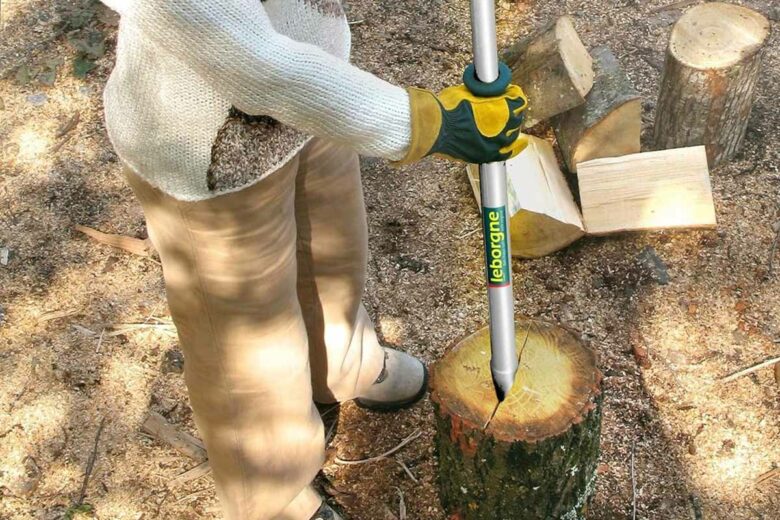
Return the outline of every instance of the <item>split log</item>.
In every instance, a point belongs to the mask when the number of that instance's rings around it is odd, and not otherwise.
[[[490,342],[488,329],[484,329],[464,339],[432,368],[431,393],[436,422],[435,440],[439,459],[439,481],[442,504],[454,520],[510,519],[515,520],[562,519],[580,520],[594,491],[601,421],[601,377],[594,352],[563,328],[536,320],[521,318],[516,323],[518,352],[520,365],[514,386],[491,420],[497,401],[489,369]]]
[[[641,114],[641,98],[634,88],[612,52],[606,47],[600,47],[593,50],[591,54],[594,60],[595,81],[592,89],[587,96],[584,104],[556,117],[553,124],[560,148],[569,171],[576,172],[578,163],[597,158],[621,156],[640,152]]]
[[[769,22],[761,14],[740,6],[722,3],[707,3],[692,8],[681,17],[672,30],[660,91],[654,133],[656,148],[661,149],[706,145],[709,164],[713,167],[731,158],[741,146],[747,127],[764,47],[769,35]]]
[[[583,104],[586,96],[593,85],[594,75],[591,57],[582,43],[569,16],[563,16],[547,25],[537,32],[513,45],[502,53],[502,59],[512,70],[513,82],[521,86],[529,97],[529,104],[526,114],[525,126],[530,127],[544,120]]]
[[[547,255],[566,247],[584,234],[580,214],[567,183],[559,167],[553,148],[547,141],[528,135],[529,146],[517,156],[506,163],[508,188],[508,214],[510,221],[510,238],[512,255],[524,258],[536,258]],[[477,165],[468,165],[467,171],[478,205],[480,202],[479,174]]]
[[[580,163],[578,167],[578,179],[584,226],[588,234],[603,234],[626,231],[692,227],[714,227],[716,223],[705,146],[694,147],[635,154],[614,158],[604,158]]]

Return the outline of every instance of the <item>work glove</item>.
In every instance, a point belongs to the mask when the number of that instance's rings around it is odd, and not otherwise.
[[[407,89],[410,100],[412,132],[411,143],[406,156],[398,163],[403,164],[414,162],[429,154],[474,164],[503,161],[515,156],[527,146],[527,137],[519,132],[528,102],[520,86],[509,84],[500,94],[491,93],[489,87],[476,96],[472,91],[479,92],[479,88],[472,81],[468,87],[464,84],[447,88],[436,95],[430,91],[411,87]],[[470,71],[473,76],[473,69],[471,65],[463,77],[468,79]],[[501,73],[509,74],[508,68]]]

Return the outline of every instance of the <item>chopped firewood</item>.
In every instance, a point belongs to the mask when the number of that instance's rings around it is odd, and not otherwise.
[[[693,7],[680,18],[672,30],[661,86],[654,131],[656,148],[661,149],[706,145],[709,164],[713,167],[733,157],[740,147],[746,132],[763,53],[770,31],[769,22],[764,16],[748,8],[719,2],[712,2]]]
[[[580,214],[567,183],[559,167],[552,146],[545,140],[529,136],[529,145],[522,153],[507,162],[508,202],[508,214],[510,221],[511,254],[523,258],[537,258],[562,249],[584,235]],[[467,172],[478,203],[480,203],[479,173],[476,165],[468,165]]]
[[[641,98],[634,88],[612,52],[607,47],[599,47],[592,51],[594,62],[595,81],[592,89],[587,96],[584,104],[558,116],[554,120],[555,131],[561,151],[570,172],[577,172],[577,163],[604,157],[615,157],[640,152],[641,114]]]
[[[503,53],[502,59],[512,70],[513,82],[521,86],[529,97],[529,105],[526,114],[525,126],[529,127],[549,118],[583,104],[586,96],[593,86],[594,75],[591,58],[576,32],[572,18],[568,16],[562,16],[544,27],[532,35],[514,44]]]
[[[182,454],[200,463],[207,460],[207,454],[202,442],[195,437],[185,432],[181,431],[166,421],[164,417],[155,412],[151,412],[142,425],[142,431],[156,439],[171,446]]]
[[[674,228],[715,227],[716,221],[705,148],[695,147],[635,154],[614,158],[602,158],[581,163],[577,166],[584,227],[589,234],[605,234],[624,231]]]
[[[75,229],[100,243],[124,250],[136,255],[143,256],[152,256],[154,249],[149,239],[140,239],[123,235],[105,233],[86,226],[76,225]]]

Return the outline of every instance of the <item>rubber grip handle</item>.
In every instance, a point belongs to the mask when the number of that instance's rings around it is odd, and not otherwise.
[[[493,97],[501,95],[505,92],[511,81],[511,69],[504,63],[499,61],[498,68],[499,75],[494,81],[486,83],[481,81],[477,76],[475,67],[473,63],[468,65],[463,74],[463,81],[468,90],[477,97]]]

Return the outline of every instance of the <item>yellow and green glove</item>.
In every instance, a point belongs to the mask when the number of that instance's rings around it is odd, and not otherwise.
[[[438,96],[427,90],[414,88],[407,88],[410,99],[412,132],[411,143],[406,156],[398,163],[403,164],[411,163],[432,154],[446,158],[476,164],[504,161],[520,153],[527,145],[527,137],[519,132],[528,100],[519,86],[509,84],[501,94],[483,97],[476,95],[464,84],[444,89]]]

